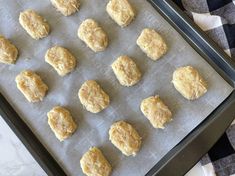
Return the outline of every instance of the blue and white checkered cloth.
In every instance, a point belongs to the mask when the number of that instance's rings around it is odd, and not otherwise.
[[[183,10],[192,18],[195,23],[223,49],[235,62],[235,0],[172,0]],[[235,122],[233,122],[227,131],[202,159],[201,158],[201,163],[205,176],[235,176]]]

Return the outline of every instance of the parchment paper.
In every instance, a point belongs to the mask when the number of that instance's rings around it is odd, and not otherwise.
[[[0,64],[0,85],[1,90],[22,117],[28,124],[41,141],[59,162],[69,175],[82,175],[79,161],[83,153],[87,151],[91,146],[96,146],[101,149],[113,167],[113,176],[143,176],[150,169],[170,150],[201,122],[231,93],[232,89],[207,62],[202,59],[167,22],[158,14],[148,2],[143,0],[130,0],[136,10],[138,15],[131,25],[125,28],[120,27],[110,19],[105,11],[105,7],[108,0],[81,0],[81,10],[73,16],[65,17],[55,10],[48,0],[44,1],[38,0],[0,0],[0,33],[11,40],[19,48],[20,56],[15,66]],[[195,101],[187,101],[175,90],[171,82],[173,71],[179,66],[191,65],[198,69],[209,84],[209,90],[206,95]],[[142,148],[136,157],[126,157],[108,141],[108,130],[112,123],[123,119],[132,124],[143,138]],[[77,93],[82,83],[89,79],[95,79],[111,97],[111,104],[107,109],[97,114],[88,113],[80,104]],[[14,79],[19,72],[25,69],[32,69],[39,74],[49,87],[49,91],[43,102],[33,104],[29,103],[16,87]],[[78,129],[72,137],[62,143],[58,141],[48,126],[46,113],[57,104],[67,107],[71,112],[78,125]],[[155,94],[160,96],[173,112],[174,120],[163,130],[154,129],[142,114],[139,107],[142,99]],[[87,18],[95,18],[109,35],[109,47],[105,52],[94,54],[77,36],[77,30],[82,21]],[[154,28],[162,34],[169,47],[169,51],[161,60],[154,62],[148,58],[138,47],[135,42],[144,27]],[[111,63],[119,56],[125,54],[133,58],[141,69],[143,77],[139,84],[131,88],[122,87],[118,82],[110,67]],[[44,61],[45,50],[55,45],[60,45],[69,49],[77,57],[78,65],[75,71],[65,77],[59,77],[53,68]],[[34,9],[47,19],[51,27],[52,31],[48,37],[38,41],[34,40],[23,30],[18,22],[19,12],[29,8]]]

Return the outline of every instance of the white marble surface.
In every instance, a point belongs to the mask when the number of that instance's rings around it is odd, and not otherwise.
[[[16,136],[13,132],[8,126],[2,118],[0,115],[0,169],[0,176],[46,176],[45,172],[43,171],[24,146],[21,142]]]
[[[0,176],[46,176],[46,174],[40,167],[27,150],[21,142],[15,135],[2,118],[0,116],[0,157]],[[201,168],[199,164],[198,164],[185,175],[187,176],[204,176]]]

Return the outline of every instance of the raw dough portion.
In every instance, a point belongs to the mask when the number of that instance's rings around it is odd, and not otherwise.
[[[111,66],[115,74],[121,85],[126,86],[132,86],[139,82],[139,81],[141,78],[141,73],[138,68],[134,61],[130,58],[127,56],[120,56]]]
[[[133,155],[134,157],[139,150],[141,146],[141,138],[137,132],[131,125],[124,121],[120,121],[115,123],[111,126],[111,127],[109,131],[109,138],[114,145],[115,146],[125,155],[128,156]]]
[[[93,80],[88,80],[82,85],[78,93],[78,94],[80,101],[87,111],[89,111],[93,113],[97,113],[101,111],[107,107],[109,105],[110,101],[109,96],[105,93],[97,82]]]
[[[71,15],[77,11],[78,11],[80,4],[79,0],[51,0],[52,5],[65,16],[67,16]]]
[[[74,56],[65,48],[59,46],[55,46],[51,48],[46,52],[45,59],[45,61],[51,65],[57,72],[60,76],[64,76],[69,73],[75,68],[76,64],[76,60]]]
[[[77,126],[68,110],[62,107],[58,106],[57,106],[47,113],[48,119],[48,123],[50,127],[54,133],[57,138],[61,141],[62,141],[69,137],[74,133],[77,128]]]
[[[18,55],[18,51],[16,47],[8,40],[2,36],[0,34],[0,62],[7,64],[14,64],[16,61]]]
[[[132,7],[128,1],[129,0],[110,0],[106,7],[106,11],[115,22],[122,27],[129,25],[134,18],[135,17],[135,13]]]
[[[27,32],[31,37],[37,40],[45,37],[48,36],[50,29],[49,25],[48,24],[44,18],[34,11],[30,9],[20,12],[19,21],[21,25]]]
[[[156,128],[160,128],[164,129],[164,125],[172,120],[172,114],[168,107],[165,105],[158,95],[156,96],[152,96],[145,99],[141,102],[141,106],[140,107],[142,112],[148,119],[155,129]]]
[[[111,174],[111,170],[112,170],[111,166],[107,160],[99,149],[95,147],[91,147],[82,157],[80,161],[80,164],[84,174],[88,176],[108,176]]]
[[[17,87],[23,94],[29,102],[35,102],[42,101],[48,89],[47,85],[43,82],[39,75],[38,75],[34,72],[30,70],[25,70],[18,74],[15,80],[17,84]]]
[[[203,95],[207,92],[207,84],[205,81],[196,69],[191,66],[187,66],[185,67],[181,67],[175,70],[175,71],[173,74],[173,78],[172,82],[177,91],[181,93],[185,98],[189,100],[193,100],[197,99]]]
[[[87,20],[83,21],[78,30],[78,36],[81,40],[87,44],[87,46],[95,52],[98,52],[103,51],[107,48],[108,44],[108,39],[107,35],[104,31],[98,24],[97,22],[92,19],[85,19]]]
[[[153,61],[157,60],[163,56],[167,51],[167,46],[165,42],[161,36],[153,29],[149,29],[147,28],[143,30],[141,34],[137,40],[137,45],[141,48],[143,52],[147,54],[147,56],[151,58]]]

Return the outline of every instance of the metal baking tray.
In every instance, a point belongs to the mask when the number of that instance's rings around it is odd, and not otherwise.
[[[146,174],[147,176],[158,175],[170,176],[175,175],[184,175],[212,146],[216,142],[233,120],[233,114],[235,114],[235,91],[233,91],[229,97],[217,108],[196,128],[189,134],[176,146],[169,152]],[[185,39],[210,65],[233,87],[235,82],[235,65],[229,57],[190,20],[171,0],[148,0],[153,6]],[[19,116],[14,109],[0,92],[0,114],[36,160],[49,176],[64,176],[66,174],[61,167],[46,149],[26,124]]]

